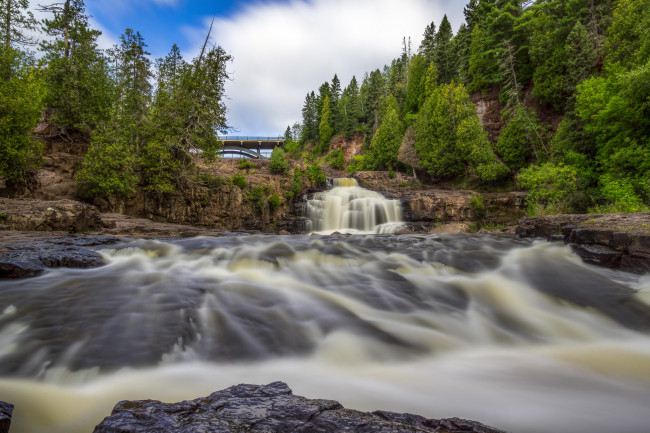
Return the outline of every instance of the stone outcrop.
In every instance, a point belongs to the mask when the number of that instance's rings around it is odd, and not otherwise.
[[[333,138],[330,143],[329,151],[335,151],[341,149],[343,153],[346,164],[350,162],[354,156],[360,155],[363,147],[364,137],[363,133],[359,132],[349,139],[344,135],[340,135]]]
[[[72,235],[70,236],[56,237],[45,240],[33,240],[0,246],[0,278],[11,279],[38,276],[48,268],[64,267],[81,268],[101,267],[104,263],[102,257],[92,248],[97,246],[117,243],[120,239],[110,236],[82,236]]]
[[[650,213],[635,213],[633,214],[573,215],[558,215],[529,218],[524,218],[516,229],[516,234],[521,237],[540,237],[556,241],[562,241],[571,245],[582,259],[589,263],[641,274],[650,272]]]
[[[14,199],[0,198],[0,230],[41,231],[63,231],[79,233],[103,227],[99,211],[95,206],[71,200],[43,201],[32,199]]]
[[[485,433],[503,433],[502,431],[476,422],[463,420],[457,418],[436,420],[409,414],[402,414],[380,411],[369,413],[346,409],[337,401],[310,399],[293,395],[291,390],[285,383],[277,382],[265,386],[239,385],[214,393],[208,397],[177,403],[164,403],[157,401],[124,401],[117,404],[111,415],[107,417],[95,428],[94,433],[173,433],[216,432],[231,433],[270,432],[352,433],[371,432],[375,433],[438,432],[458,433],[462,432]]]
[[[14,407],[12,404],[7,403],[0,401],[0,433],[8,433],[11,424],[12,414]]]

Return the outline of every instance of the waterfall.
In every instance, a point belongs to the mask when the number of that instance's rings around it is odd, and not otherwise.
[[[316,193],[313,198],[306,203],[306,215],[309,220],[307,224],[307,233],[314,232],[324,234],[335,232],[358,234],[372,234],[395,233],[403,226],[401,206],[399,200],[389,200],[376,192],[360,187],[355,179],[348,178],[333,179],[332,188],[324,192]]]

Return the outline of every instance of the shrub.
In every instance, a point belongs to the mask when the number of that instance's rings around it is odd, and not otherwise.
[[[538,166],[531,166],[521,171],[519,175],[519,179],[521,186],[529,191],[526,201],[529,211],[533,211],[537,210],[535,214],[539,213],[540,208],[545,209],[552,210],[557,213],[564,212],[568,212],[572,207],[572,201],[577,194],[578,190],[578,176],[577,172],[573,167],[560,164],[556,165],[552,163],[545,163]]]
[[[237,186],[242,190],[246,188],[247,184],[246,178],[241,174],[236,174],[232,179],[232,183]]]
[[[326,182],[326,178],[324,174],[320,165],[315,163],[307,167],[307,171],[308,177],[311,182],[315,184],[322,184]]]
[[[362,155],[357,155],[352,158],[347,168],[347,172],[350,173],[356,172],[358,171],[362,171],[366,169],[365,162],[365,157]]]
[[[289,169],[289,165],[286,159],[284,150],[280,147],[276,147],[272,152],[271,156],[271,160],[269,166],[270,172],[277,174],[286,174]]]
[[[327,164],[331,167],[335,169],[343,170],[345,167],[345,161],[343,153],[341,149],[334,151],[329,153],[326,159]]]
[[[281,207],[282,203],[280,197],[275,193],[268,198],[268,203],[271,209],[271,210],[275,210]]]
[[[388,175],[389,179],[394,179],[395,175],[395,172],[391,166],[389,169]]]
[[[241,170],[247,170],[253,168],[255,168],[255,164],[254,164],[247,159],[241,159],[238,168]]]
[[[470,200],[469,204],[474,216],[475,220],[480,220],[484,218],[486,214],[486,210],[485,206],[484,197],[480,195],[473,195]]]

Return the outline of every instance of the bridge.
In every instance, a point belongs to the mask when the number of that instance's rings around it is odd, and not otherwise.
[[[268,159],[272,150],[276,147],[284,145],[285,141],[285,137],[269,137],[247,136],[217,136],[223,145],[219,152],[223,155],[237,155],[241,158],[243,157],[257,159]]]

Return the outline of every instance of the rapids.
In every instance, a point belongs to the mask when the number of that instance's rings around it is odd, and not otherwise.
[[[342,236],[239,236],[161,241],[137,240],[99,250],[107,265],[93,269],[53,269],[37,278],[0,282],[0,399],[16,405],[11,433],[89,433],[119,400],[152,398],[170,402],[195,398],[238,383],[287,382],[297,395],[338,400],[348,408],[410,412],[433,418],[460,416],[518,433],[647,432],[650,425],[650,278],[596,268],[582,263],[567,247],[548,243],[487,236],[456,235]]]

